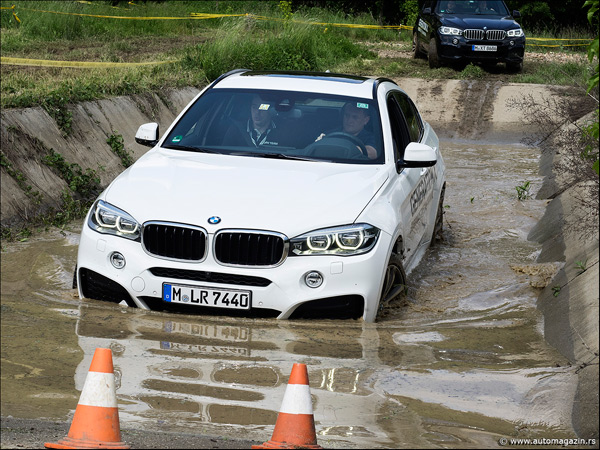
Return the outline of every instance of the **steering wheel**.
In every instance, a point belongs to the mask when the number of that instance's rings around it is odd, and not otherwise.
[[[368,157],[368,152],[364,144],[360,139],[355,136],[348,133],[342,132],[334,132],[329,134],[324,137],[331,138],[343,138],[349,140],[359,148],[363,156]]]

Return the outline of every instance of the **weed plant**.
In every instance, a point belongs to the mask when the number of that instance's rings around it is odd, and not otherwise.
[[[188,50],[182,63],[184,70],[202,69],[208,79],[211,80],[232,69],[241,67],[258,70],[322,71],[333,68],[342,61],[352,58],[373,56],[370,52],[359,47],[346,37],[334,31],[324,31],[316,33],[311,25],[289,22],[277,30],[266,31],[261,27],[262,23],[257,23],[250,19],[236,24],[227,24],[216,31],[216,39]]]

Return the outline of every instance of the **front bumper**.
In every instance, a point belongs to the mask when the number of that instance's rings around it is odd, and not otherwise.
[[[480,40],[468,40],[461,36],[455,36],[439,35],[439,57],[441,61],[449,63],[465,61],[482,62],[498,62],[521,63],[524,57],[525,41],[525,37],[511,38],[506,38],[502,41]],[[480,51],[474,50],[474,46],[496,46],[496,51]]]
[[[296,313],[310,317],[312,312],[338,308],[343,318],[354,309],[365,321],[373,322],[376,316],[391,240],[388,234],[381,232],[377,243],[371,251],[362,255],[347,257],[321,255],[317,256],[289,257],[279,266],[255,268],[225,266],[216,262],[211,253],[201,262],[188,262],[163,259],[147,254],[143,249],[141,243],[114,236],[99,233],[89,228],[86,223],[82,230],[78,253],[77,270],[79,297],[119,302],[125,300],[129,305],[145,309],[168,310],[190,313],[247,314],[257,316],[273,316],[281,319],[294,318]],[[162,290],[164,282],[215,288],[251,290],[252,294],[251,311],[246,311],[167,303],[162,300]],[[304,281],[304,276],[311,271],[319,271],[325,280],[319,288],[309,288]],[[119,270],[110,263],[110,254],[117,251],[124,256],[126,264]],[[182,278],[182,274],[189,274],[188,278]],[[212,249],[212,241],[207,247]]]

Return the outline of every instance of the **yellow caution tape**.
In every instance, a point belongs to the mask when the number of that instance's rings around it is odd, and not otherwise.
[[[84,17],[88,17],[133,20],[180,20],[201,19],[205,19],[221,17],[243,16],[247,14],[202,14],[196,17],[193,12],[190,16],[178,17],[158,17],[114,16],[109,15],[87,14],[55,11],[41,10],[21,7],[22,9],[35,12],[51,13],[55,14],[79,16]]]
[[[193,12],[189,14],[192,18],[199,19],[210,19],[214,18],[231,17],[235,17],[248,16],[252,14],[249,14],[245,13],[239,14],[223,14],[201,13],[193,13]]]
[[[88,17],[133,20],[166,20],[207,19],[230,17],[239,17],[243,16],[266,21],[284,21],[285,19],[254,15],[250,13],[236,14],[190,13],[190,16],[180,17],[151,17],[117,16],[74,13],[33,9],[21,7],[22,9],[37,12]],[[375,25],[363,24],[333,23],[304,21],[292,19],[290,20],[295,23],[314,25],[366,29],[387,29],[412,30],[413,26],[401,25]],[[575,39],[563,38],[538,38],[528,37],[528,41],[581,41],[590,42],[594,39],[580,38]],[[20,22],[14,11],[15,5],[11,7],[1,7],[1,9],[13,9],[13,14],[16,20]],[[82,0],[78,0],[79,3],[86,4],[93,4],[93,2]],[[130,0],[127,4],[138,6]],[[571,44],[574,46],[579,44]]]
[[[178,61],[172,60],[153,62],[126,63],[108,62],[92,62],[70,61],[58,61],[34,59],[19,58],[5,57],[3,55],[0,59],[0,64],[16,65],[35,66],[42,67],[46,66],[59,67],[82,68],[107,68],[124,67],[145,66],[171,63]]]
[[[19,24],[21,21],[16,14],[15,9],[15,5],[10,6],[12,7],[0,7],[0,10],[12,10],[12,13],[15,19]]]
[[[347,27],[350,28],[377,29],[406,29],[411,30],[414,28],[409,26],[403,25],[380,25],[358,24],[336,23],[315,22],[309,21],[303,21],[292,19],[291,18],[291,22],[302,24],[325,26]],[[245,16],[251,17],[258,20],[271,21],[285,21],[285,19],[268,17],[262,16],[258,16],[251,14],[245,14]],[[191,13],[194,14],[199,14],[197,13]]]
[[[537,47],[550,47],[554,48],[565,47],[569,47],[586,46],[590,44],[543,44],[531,43],[527,45],[529,45]]]
[[[67,15],[71,15],[83,17],[88,17],[133,20],[164,20],[209,19],[229,17],[239,17],[243,16],[252,17],[258,20],[279,21],[283,21],[284,19],[273,18],[261,16],[257,16],[248,13],[238,14],[223,14],[201,13],[190,13],[190,16],[182,17],[146,17],[124,16],[117,16],[93,14],[87,14],[66,12],[43,10],[28,8],[21,8],[29,11]],[[304,24],[341,27],[369,29],[405,29],[412,30],[413,27],[402,25],[378,25],[358,24],[336,23],[313,22],[307,21],[292,20],[292,22]],[[82,0],[79,0],[80,3],[89,3]],[[134,5],[131,1],[128,3]]]
[[[42,10],[27,8],[22,8],[20,9],[36,12],[51,13],[56,14],[67,15],[71,15],[85,17],[105,18],[116,19],[142,20],[188,20],[193,17],[146,17],[124,16],[97,15],[91,14],[87,14],[64,12],[54,11]]]
[[[574,39],[568,38],[539,38],[530,37],[526,38],[529,40],[546,41],[585,41],[589,42],[593,40],[594,39],[588,38],[572,38]]]

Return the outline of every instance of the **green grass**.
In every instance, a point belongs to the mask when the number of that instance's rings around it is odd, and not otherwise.
[[[110,1],[96,1],[91,4],[71,1],[15,1],[16,12],[21,22],[17,23],[10,10],[2,10],[2,56],[37,59],[103,62],[149,62],[176,61],[154,66],[94,69],[13,66],[2,64],[1,108],[41,105],[57,118],[67,133],[70,119],[64,113],[63,104],[129,94],[155,92],[167,88],[200,87],[228,70],[242,67],[260,70],[327,70],[372,76],[469,79],[502,76],[503,67],[490,69],[469,65],[462,72],[448,67],[431,70],[423,59],[377,56],[376,49],[399,44],[409,51],[411,33],[407,31],[339,27],[331,24],[377,25],[375,19],[366,14],[356,16],[323,8],[301,8],[290,15],[289,2],[235,1],[176,1],[150,2],[131,5],[124,1],[113,8]],[[523,73],[510,76],[510,81],[547,84],[582,84],[590,72],[587,63],[553,63],[536,60],[529,62],[526,57]],[[193,13],[253,14],[249,16],[194,20],[189,17]],[[180,17],[182,20],[125,20],[85,15],[145,17]],[[568,30],[568,37],[587,38],[584,31]],[[35,10],[51,11],[71,14],[54,14]],[[11,6],[13,2],[1,1],[2,6]],[[578,49],[568,48],[572,54]],[[263,16],[274,20],[261,20]]]

